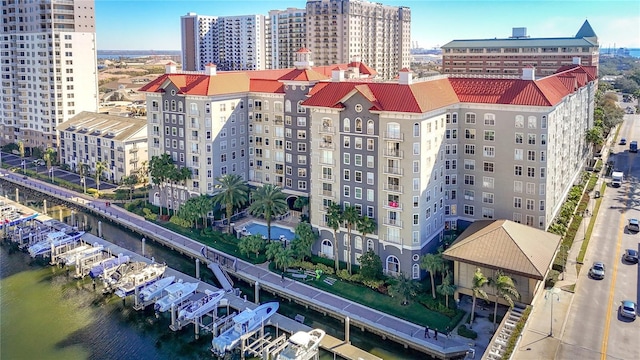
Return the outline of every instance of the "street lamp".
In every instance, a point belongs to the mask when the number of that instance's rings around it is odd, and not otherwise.
[[[51,179],[51,182],[54,183],[54,170],[52,166],[49,170],[50,175]]]
[[[24,159],[23,159],[21,163],[23,170],[23,174],[26,174],[26,163]]]
[[[85,176],[82,176],[80,180],[83,185],[83,191],[86,195],[86,185]]]
[[[550,317],[551,315],[550,322],[550,331],[548,335],[548,337],[553,337],[553,305],[554,295],[559,303],[560,299],[558,292],[559,290],[556,288],[552,288],[547,290],[546,289],[545,298],[546,299],[551,299],[551,310]]]

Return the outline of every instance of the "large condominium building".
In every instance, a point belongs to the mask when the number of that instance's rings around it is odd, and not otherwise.
[[[410,66],[410,36],[411,12],[408,7],[396,7],[360,0],[308,0],[306,5],[307,19],[307,41],[306,45],[314,54],[314,60],[319,65],[327,65],[349,61],[355,57],[359,57],[362,61],[376,70],[381,78],[388,79],[395,77],[400,69]]]
[[[266,68],[265,32],[266,28],[264,15],[226,16],[222,17],[208,16],[199,16],[193,12],[181,17],[183,69],[187,70],[203,70],[207,64],[216,64],[220,70],[261,70]]]
[[[239,174],[255,186],[270,183],[281,187],[291,197],[310,196],[311,224],[320,230],[321,238],[314,246],[314,253],[354,263],[368,249],[374,250],[383,260],[385,271],[391,274],[406,273],[417,279],[422,276],[418,262],[421,255],[436,248],[442,241],[445,229],[454,229],[476,220],[505,218],[542,229],[549,226],[588,155],[583,133],[592,126],[595,89],[595,67],[584,67],[576,63],[551,76],[536,80],[534,68],[525,68],[519,79],[457,78],[440,77],[416,83],[407,69],[402,70],[396,82],[371,82],[372,71],[359,62],[328,67],[313,67],[309,50],[300,49],[294,69],[223,73],[210,66],[201,74],[179,74],[169,66],[168,73],[146,86],[149,121],[150,156],[168,153],[179,166],[190,166],[194,175],[184,188],[176,187],[168,206],[177,206],[190,196],[213,193],[216,177],[230,173]],[[364,235],[355,231],[349,239],[345,228],[339,228],[337,242],[333,237],[333,229],[327,226],[326,207],[333,203],[352,206],[378,223],[377,231]],[[154,203],[166,205],[159,192],[153,192]]]
[[[538,76],[547,76],[556,72],[560,67],[571,64],[575,57],[580,57],[581,63],[587,66],[598,66],[599,60],[599,49],[598,38],[586,19],[582,26],[574,37],[548,38],[532,38],[526,35],[526,28],[514,28],[510,38],[454,40],[442,46],[442,70],[446,74],[483,75],[518,75],[524,66],[535,66]]]
[[[297,50],[306,46],[306,9],[288,8],[285,10],[275,10],[269,11],[269,27],[267,35],[267,43],[271,52],[267,54],[271,65],[269,68],[276,69],[293,68],[295,59],[294,55]]]
[[[147,136],[147,123],[145,119],[124,117],[90,112],[82,112],[60,126],[60,155],[61,163],[69,165],[74,171],[78,171],[81,165],[86,165],[91,173],[95,172],[97,163],[100,162],[106,166],[101,176],[109,181],[120,182],[125,177],[137,173],[142,167],[143,162],[148,161]]]
[[[57,126],[82,111],[97,111],[98,105],[97,66],[94,0],[83,1],[65,0],[33,1],[3,0],[0,29],[0,76],[2,88],[0,107],[0,145],[22,142],[26,148],[58,146]]]

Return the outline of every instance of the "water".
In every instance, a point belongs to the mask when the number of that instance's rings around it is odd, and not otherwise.
[[[288,240],[293,240],[295,235],[289,228],[282,227],[275,225],[271,225],[271,239],[280,239],[282,235]],[[267,226],[256,222],[252,222],[245,225],[247,231],[252,234],[261,234],[266,238],[268,235],[268,230]]]
[[[64,269],[50,266],[42,261],[34,261],[26,254],[14,251],[10,246],[2,245],[0,251],[0,359],[66,359],[70,360],[95,359],[215,359],[210,350],[211,334],[204,334],[196,341],[193,335],[193,327],[189,326],[177,333],[169,330],[170,319],[168,313],[156,318],[151,307],[138,313],[131,308],[131,299],[124,305],[119,297],[102,295],[99,286],[94,290],[90,279],[77,280],[67,274]],[[353,344],[384,359],[397,359],[426,358],[423,354],[407,350],[398,345],[352,327],[351,340]],[[344,327],[339,321],[283,300],[279,312],[290,317],[300,314],[305,315],[307,325],[324,329],[328,334],[344,339]],[[195,263],[186,258],[148,240],[144,251],[151,257],[187,274],[195,274]],[[122,247],[140,252],[141,242],[139,237],[108,222],[102,221],[104,238]],[[95,235],[98,220],[89,215],[74,214],[78,224],[90,227]],[[72,212],[63,207],[53,207],[48,211],[52,217],[69,221]],[[253,299],[253,286],[240,282],[236,282],[248,299]],[[275,299],[263,291],[260,302],[265,302]],[[212,275],[205,271],[203,281],[213,283]],[[334,358],[331,354],[323,352],[320,359],[327,360]]]

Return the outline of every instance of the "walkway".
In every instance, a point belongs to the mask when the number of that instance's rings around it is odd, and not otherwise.
[[[164,239],[171,242],[176,248],[193,256],[201,258],[204,253],[205,261],[214,259],[228,267],[228,271],[242,277],[252,278],[264,287],[279,289],[289,296],[312,301],[318,306],[332,312],[336,312],[349,317],[354,326],[363,326],[375,333],[438,358],[447,358],[464,356],[467,352],[468,346],[465,340],[457,337],[441,337],[437,340],[430,338],[424,339],[424,327],[395,317],[317,289],[299,282],[287,279],[283,283],[281,276],[247,262],[235,258],[229,263],[232,258],[226,254],[205,246],[189,238],[166,229],[120,207],[107,207],[105,201],[81,194],[35,179],[28,178],[0,169],[0,177],[6,180],[35,190],[88,208],[151,237]],[[225,259],[224,263],[218,259]]]

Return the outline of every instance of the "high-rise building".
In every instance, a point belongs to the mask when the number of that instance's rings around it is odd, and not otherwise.
[[[553,74],[563,66],[572,64],[575,57],[580,57],[582,65],[598,67],[599,59],[599,49],[598,38],[586,19],[574,37],[544,38],[532,38],[528,36],[526,28],[513,28],[512,36],[508,38],[457,40],[454,40],[442,46],[442,65],[443,73],[448,74],[475,75],[504,75],[517,77],[523,67],[532,66],[536,68],[536,74],[543,77]]]
[[[58,146],[57,126],[82,111],[98,111],[97,61],[94,0],[53,0],[34,2],[3,0],[0,30],[0,76],[2,88],[0,107],[0,145],[22,142],[26,148]]]
[[[395,77],[400,69],[410,66],[410,50],[411,40],[410,36],[411,12],[408,7],[396,7],[360,0],[308,0],[306,5],[307,21],[307,46],[314,54],[314,60],[319,65],[327,65],[348,62],[356,58],[375,69],[381,78],[388,79]]]
[[[172,186],[172,195],[153,189],[151,199],[155,204],[176,208],[189,197],[213,193],[216,177],[235,172],[256,187],[269,183],[281,187],[290,199],[310,197],[310,222],[321,234],[312,251],[327,257],[357,263],[360,255],[371,249],[381,257],[386,273],[398,275],[401,271],[417,279],[423,275],[418,265],[420,255],[438,248],[447,231],[480,219],[508,219],[541,229],[548,228],[589,155],[584,133],[593,126],[594,97],[597,88],[595,67],[572,64],[547,77],[536,80],[534,68],[525,67],[519,79],[437,77],[415,82],[407,68],[400,71],[398,80],[386,82],[373,81],[371,69],[358,62],[328,66],[313,66],[309,49],[299,49],[292,69],[219,73],[212,64],[199,74],[178,72],[170,65],[166,73],[141,89],[147,92],[149,156],[168,153],[177,165],[191,168],[193,176],[183,185]],[[340,227],[337,240],[326,218],[328,205],[353,206],[360,214],[376,220],[378,230],[365,234],[354,230],[350,239],[346,228]]]
[[[273,10],[269,11],[269,25],[266,45],[271,49],[268,55],[271,66],[268,68],[277,69],[293,68],[295,59],[294,55],[297,50],[306,46],[306,9],[288,8],[285,10]]]
[[[189,13],[181,19],[183,69],[191,71],[203,71],[208,64],[215,64],[221,70],[262,70],[266,68],[265,29],[265,17],[261,15],[223,16],[201,16],[194,13]]]

